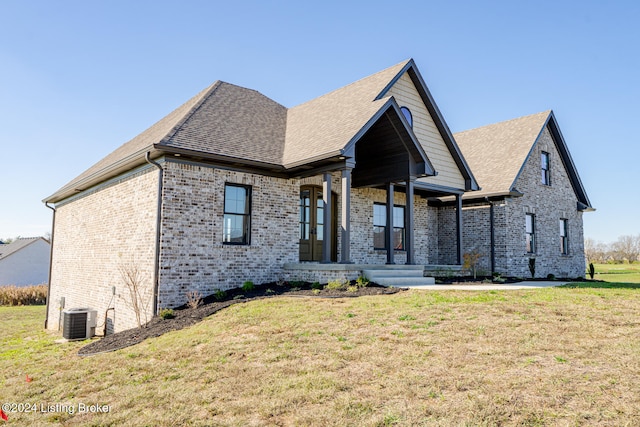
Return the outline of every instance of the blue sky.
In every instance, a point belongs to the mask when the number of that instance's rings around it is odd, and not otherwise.
[[[0,2],[0,146],[3,152],[0,167],[0,237],[44,235],[51,227],[51,213],[40,201],[119,146],[129,140],[217,79],[257,90],[289,108],[409,58],[414,58],[449,126],[455,132],[550,109],[554,111],[596,213],[585,214],[585,236],[608,242],[622,234],[640,234],[640,198],[633,187],[640,155],[637,127],[640,95],[640,3],[629,1],[412,1],[225,1],[5,1]]]

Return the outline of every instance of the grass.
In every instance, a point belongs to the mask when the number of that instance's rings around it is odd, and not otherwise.
[[[632,264],[594,264],[596,273],[593,279],[602,280],[609,282],[640,283],[640,263],[636,263]]]
[[[82,343],[55,344],[57,337],[41,330],[45,307],[0,307],[0,386],[3,401],[76,405],[80,403],[109,405],[109,414],[9,413],[9,421],[15,425],[229,425],[385,426],[390,425],[522,425],[638,425],[640,420],[640,320],[640,292],[623,286],[607,288],[555,288],[515,291],[485,291],[407,292],[395,295],[339,299],[276,298],[235,305],[190,328],[168,334],[119,351],[86,358],[75,356]]]

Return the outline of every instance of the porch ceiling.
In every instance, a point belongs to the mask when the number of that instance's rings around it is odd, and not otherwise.
[[[410,130],[406,126],[394,108],[388,108],[355,144],[355,166],[352,173],[352,187],[372,187],[395,181],[403,181],[411,177],[420,177],[434,174],[432,168],[422,149]]]

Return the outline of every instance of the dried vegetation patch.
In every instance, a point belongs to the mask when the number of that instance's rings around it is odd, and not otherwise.
[[[0,308],[0,315],[15,320],[1,326],[0,370],[6,373],[2,385],[4,395],[18,401],[93,402],[111,405],[109,414],[8,414],[17,424],[114,425],[364,425],[640,425],[640,379],[640,296],[636,289],[565,289],[479,292],[459,291],[433,292],[410,291],[392,295],[342,299],[306,299],[282,297],[234,305],[189,328],[169,333],[120,351],[84,358],[75,355],[82,343],[53,344],[54,337],[40,331],[43,308]],[[10,328],[16,322],[23,325],[19,331]],[[34,379],[28,384],[23,378],[27,373]]]

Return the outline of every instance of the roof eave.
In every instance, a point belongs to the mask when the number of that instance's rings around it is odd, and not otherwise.
[[[172,155],[176,157],[185,157],[194,158],[198,160],[203,160],[219,162],[232,165],[234,164],[256,168],[271,171],[275,173],[285,173],[285,168],[279,164],[265,162],[229,156],[216,154],[200,151],[187,149],[161,144],[154,144],[153,148],[158,152],[163,154]]]
[[[43,203],[57,203],[67,198],[83,191],[120,174],[137,166],[146,162],[145,155],[147,152],[152,151],[153,146],[147,146],[112,164],[94,173],[79,181],[68,184],[52,195],[42,200]]]

